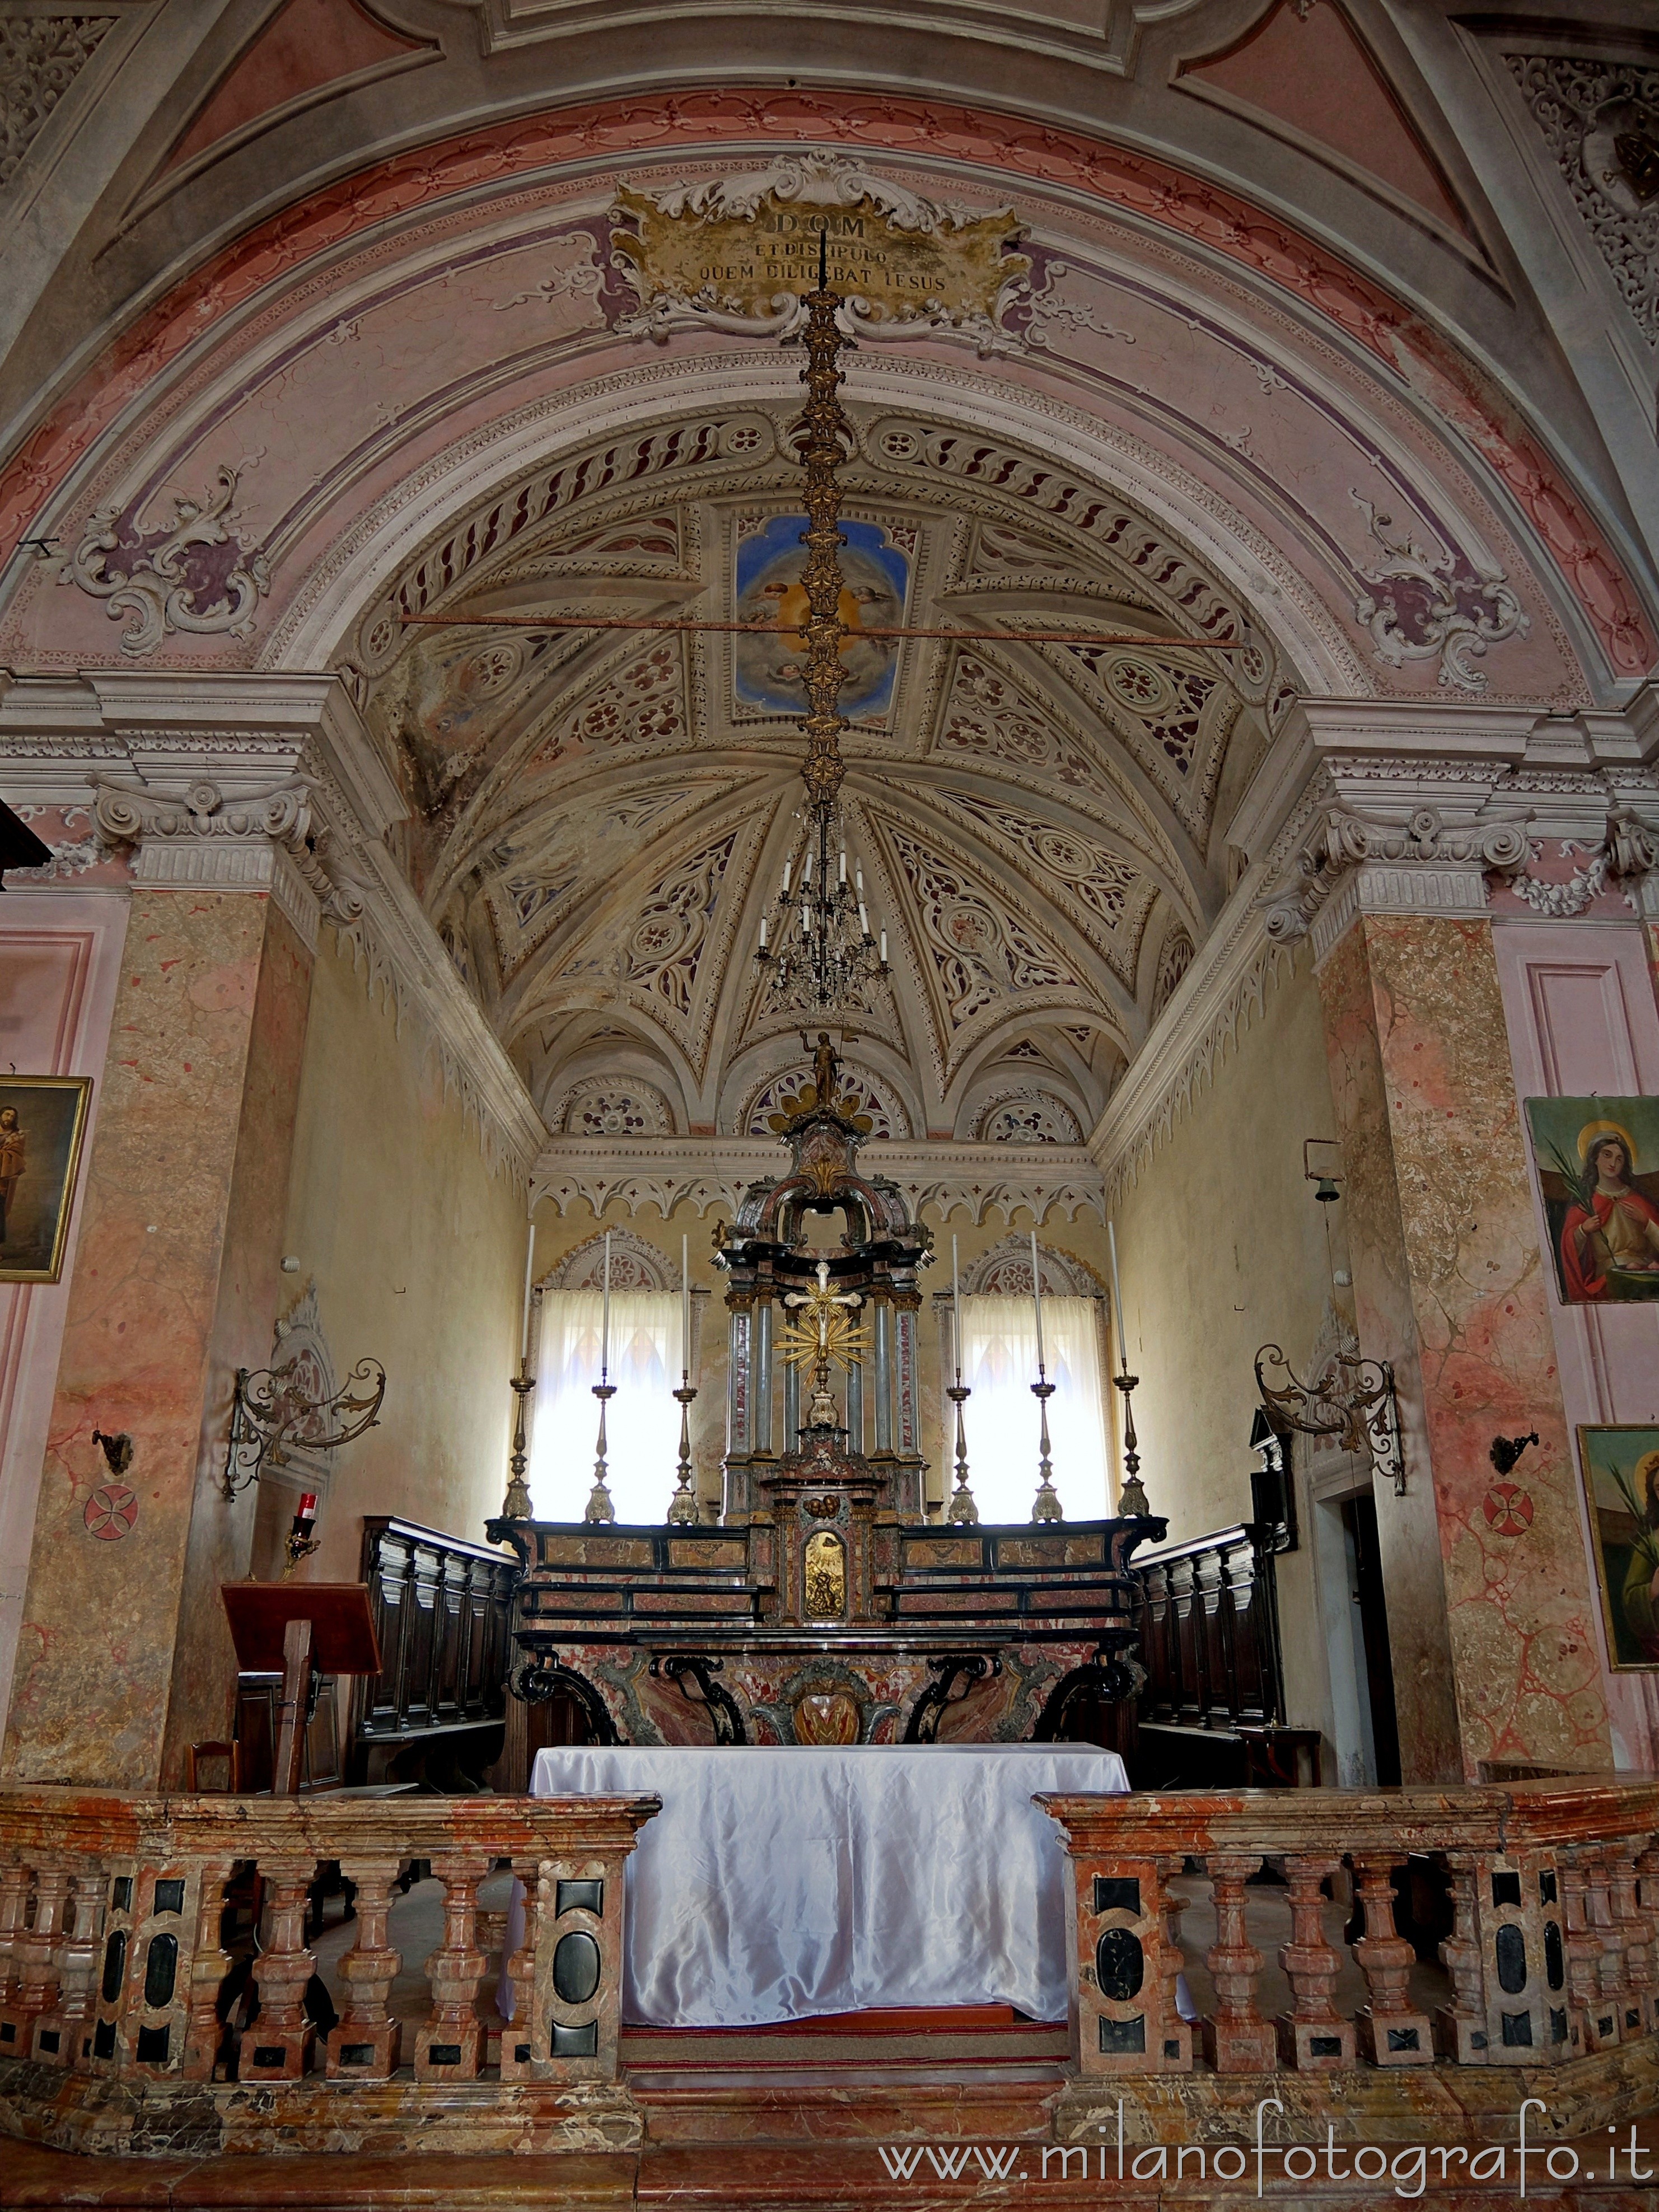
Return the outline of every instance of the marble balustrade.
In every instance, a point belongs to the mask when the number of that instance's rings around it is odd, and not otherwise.
[[[140,1798],[43,1786],[0,1792],[0,2124],[108,2148],[108,2115],[141,2102],[152,2148],[212,2133],[228,2148],[326,2147],[333,2093],[350,2089],[363,2142],[381,2148],[465,2133],[464,2148],[638,2142],[641,2112],[619,2060],[624,1863],[658,1798]],[[1555,2069],[1564,2108],[1589,2116],[1604,2053],[1633,2097],[1659,2065],[1659,1779],[1592,1776],[1490,1787],[1042,1796],[1072,1857],[1074,2056],[1056,2123],[1085,2133],[1126,2094],[1226,2100],[1266,2075],[1329,2101],[1322,2077],[1376,2070],[1379,2092],[1408,2094],[1415,2069],[1473,2083],[1474,2069]],[[1453,1927],[1438,1948],[1450,1985],[1429,2010],[1412,1990],[1415,1950],[1397,1926],[1393,1874],[1413,1854],[1446,1875]],[[320,2033],[308,2008],[307,1892],[327,1862],[355,1886],[353,1942],[337,1963],[337,2025]],[[392,1902],[414,1861],[443,1884],[443,1932],[424,1966],[423,2015],[390,2002],[403,1963],[391,1939]],[[492,2000],[502,1915],[480,1908],[480,1884],[507,1866],[526,1884],[526,1936],[508,1962],[514,2020],[502,2028]],[[1265,1867],[1278,1879],[1286,2009],[1265,2017],[1260,1989],[1266,1961],[1246,1923],[1251,1878]],[[1206,2016],[1182,2018],[1176,1990],[1194,1873],[1212,1891],[1215,1934],[1200,1955],[1214,1991]],[[226,1986],[259,1913],[254,2016]],[[1328,1888],[1340,1872],[1356,1907],[1346,1932]],[[1336,1994],[1358,1968],[1370,2001],[1345,2013]]]
[[[487,2059],[483,1996],[501,1915],[479,1911],[479,1884],[509,1865],[526,1891],[525,1939],[511,1960],[514,2019],[501,2037],[500,2079],[566,2085],[615,2081],[618,2070],[624,1863],[639,1826],[659,1808],[657,1798],[224,1797],[134,1798],[62,1787],[0,1791],[0,2057],[156,2085],[222,2081],[287,2083],[314,2072],[331,2081],[387,2082],[402,2065],[419,2085],[478,2081]],[[407,1869],[423,1862],[444,1887],[444,1935],[425,1964],[430,2008],[411,2038],[388,2005],[403,1961],[387,1939],[391,1905]],[[337,2026],[320,2036],[305,2002],[316,1964],[307,1941],[307,1900],[319,1866],[333,1863],[355,1889],[354,1941],[338,1965],[345,1991]],[[258,2008],[235,2051],[223,1996],[240,1922],[258,1913],[261,1948],[251,1967]]]
[[[1139,2075],[1320,2073],[1363,2067],[1552,2067],[1655,2036],[1659,2020],[1659,1780],[1592,1776],[1500,1786],[1040,1797],[1065,1834],[1075,1875],[1075,1958],[1079,2082]],[[1416,1951],[1398,1929],[1392,1871],[1414,1854],[1433,1860],[1448,1875],[1454,1929],[1438,1948],[1453,1992],[1432,2018],[1414,2007],[1407,1988]],[[1284,1881],[1291,1932],[1278,1959],[1291,1990],[1290,2010],[1269,2021],[1258,2008],[1256,1989],[1266,1960],[1245,1932],[1246,1884],[1265,1864]],[[1216,1993],[1211,2015],[1188,2022],[1176,2007],[1181,1917],[1189,1899],[1172,1885],[1195,1864],[1212,1885],[1217,1937],[1204,1956]],[[1352,2018],[1339,2014],[1332,1993],[1345,1961],[1332,1938],[1328,1887],[1346,1869],[1358,1906],[1352,1952],[1370,1998]]]

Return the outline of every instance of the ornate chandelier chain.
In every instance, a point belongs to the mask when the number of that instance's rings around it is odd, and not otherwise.
[[[845,340],[836,319],[842,299],[828,289],[821,233],[819,283],[805,301],[809,315],[804,339],[808,358],[803,379],[809,389],[808,403],[790,433],[805,476],[803,501],[809,526],[802,538],[808,550],[802,580],[808,603],[803,682],[809,706],[805,723],[808,747],[803,775],[814,810],[833,807],[844,775],[839,739],[847,720],[839,711],[839,697],[846,675],[841,648],[848,632],[840,608],[845,584],[838,553],[843,541],[837,525],[843,496],[838,474],[853,446],[853,430],[838,398],[844,378],[837,360]]]
[[[848,1008],[866,983],[887,974],[885,934],[871,931],[860,866],[848,884],[847,852],[841,841],[837,800],[846,771],[839,744],[848,720],[838,708],[846,675],[841,648],[850,630],[842,611],[845,581],[840,559],[841,470],[854,447],[854,431],[838,397],[844,378],[838,359],[846,340],[836,319],[843,301],[828,285],[824,239],[821,234],[818,287],[806,296],[807,404],[790,432],[805,477],[803,503],[808,521],[802,582],[808,604],[801,676],[807,702],[803,778],[808,796],[806,845],[799,880],[792,886],[793,862],[785,866],[781,894],[761,926],[757,958],[768,967],[771,1000],[822,1017]]]

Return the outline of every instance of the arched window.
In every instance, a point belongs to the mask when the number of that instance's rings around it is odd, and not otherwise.
[[[1030,1387],[1038,1378],[1036,1316],[1030,1296],[963,1295],[961,1327],[963,1379],[973,1390],[964,1413],[970,1483],[981,1520],[989,1523],[1029,1521],[1038,1480],[1040,1413]],[[1068,1520],[1094,1520],[1111,1514],[1097,1304],[1092,1297],[1044,1297],[1042,1314],[1046,1372],[1055,1390],[1048,1407],[1054,1485]]]

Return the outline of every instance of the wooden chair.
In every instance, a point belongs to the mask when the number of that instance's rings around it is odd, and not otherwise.
[[[198,1778],[199,1763],[221,1759],[227,1763],[229,1776],[223,1790],[228,1794],[241,1795],[243,1784],[241,1747],[237,1741],[206,1741],[188,1746],[186,1751],[186,1788],[191,1794],[197,1794],[201,1787]]]

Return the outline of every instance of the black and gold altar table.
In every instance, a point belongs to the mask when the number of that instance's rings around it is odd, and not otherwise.
[[[726,1276],[730,1355],[723,1509],[718,1522],[623,1526],[600,1516],[574,1523],[503,1517],[489,1528],[518,1553],[507,1740],[500,1779],[523,1789],[534,1751],[545,1742],[863,1744],[1080,1739],[1127,1750],[1139,1672],[1133,1658],[1137,1602],[1130,1554],[1167,1529],[1158,1516],[990,1526],[927,1517],[918,1406],[916,1322],[931,1240],[896,1185],[859,1173],[860,1122],[839,1098],[826,1040],[818,1074],[783,1132],[787,1171],[746,1189],[734,1224],[716,1230],[716,1261]],[[840,1248],[827,1253],[804,1234],[809,1215],[843,1218]]]

